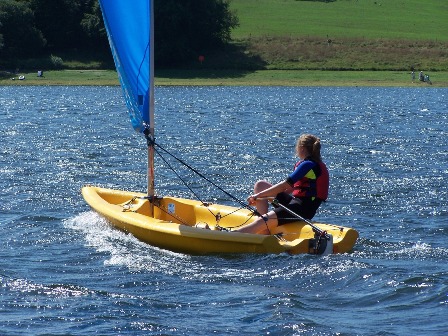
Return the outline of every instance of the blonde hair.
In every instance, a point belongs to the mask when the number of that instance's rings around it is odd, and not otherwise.
[[[317,137],[311,134],[303,134],[298,138],[296,146],[296,151],[298,151],[298,147],[305,147],[312,159],[317,162],[321,161],[321,146],[320,139]]]

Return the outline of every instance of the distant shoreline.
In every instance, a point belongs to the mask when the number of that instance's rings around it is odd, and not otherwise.
[[[416,80],[412,82],[410,71],[331,71],[309,70],[261,70],[249,72],[222,70],[161,70],[156,72],[155,85],[160,86],[342,86],[349,87],[366,86],[389,87],[448,87],[448,71],[433,72],[429,73],[432,85],[418,81],[418,72],[416,76]],[[43,77],[38,77],[37,72],[27,72],[6,76],[0,79],[0,86],[19,85],[19,86],[30,85],[67,86],[75,85],[80,86],[110,86],[119,85],[116,72],[112,70],[61,70],[59,71],[43,71]],[[24,80],[19,80],[19,76],[25,76]]]

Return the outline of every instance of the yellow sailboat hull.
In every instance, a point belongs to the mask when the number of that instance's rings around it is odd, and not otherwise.
[[[314,232],[308,224],[300,221],[280,226],[270,235],[263,235],[215,230],[217,226],[225,228],[232,228],[242,224],[251,222],[256,219],[249,210],[236,208],[223,205],[211,204],[205,205],[201,202],[187,199],[171,197],[165,197],[155,200],[153,208],[143,193],[131,192],[87,186],[82,189],[83,197],[91,208],[107,219],[114,227],[130,233],[139,239],[151,245],[177,252],[190,254],[239,253],[278,253],[287,252],[293,254],[310,253],[310,242],[314,237]],[[349,252],[353,247],[359,234],[354,229],[321,223],[312,223],[333,236],[333,253],[342,253]],[[205,225],[211,229],[203,228]]]

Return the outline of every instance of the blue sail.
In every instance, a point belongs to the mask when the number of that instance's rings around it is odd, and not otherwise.
[[[128,110],[132,125],[137,132],[141,132],[148,127],[150,120],[149,106],[152,93],[151,86],[153,74],[150,74],[150,37],[151,17],[150,13],[152,0],[99,0],[101,7],[111,49]]]

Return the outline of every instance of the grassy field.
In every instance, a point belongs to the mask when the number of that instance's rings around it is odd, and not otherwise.
[[[258,63],[267,69],[300,70],[408,70],[412,68],[425,71],[441,71],[448,70],[448,1],[430,0],[425,1],[415,0],[341,0],[329,2],[286,0],[232,0],[231,5],[237,12],[240,19],[240,26],[233,31],[233,38],[245,47],[245,54],[258,59]]]
[[[389,39],[398,39],[448,41],[448,1],[432,0],[343,0],[329,2],[286,0],[231,0],[231,8],[237,11],[240,21],[240,26],[233,31],[233,39],[245,39],[249,37],[272,36],[281,36],[298,37],[311,36],[335,39],[342,38]]]
[[[156,72],[155,84],[158,86],[169,85],[251,85],[292,86],[360,86],[429,87],[448,87],[448,71],[431,74],[432,85],[416,81],[412,82],[410,72],[384,71],[347,71],[289,70],[264,70],[245,72],[222,70],[216,70],[212,72],[208,70],[167,70]],[[37,73],[24,73],[25,80],[7,78],[0,80],[0,85],[119,85],[116,71],[106,70],[64,70],[62,71],[49,71],[44,73],[44,77],[37,77]]]
[[[236,10],[241,25],[233,31],[233,44],[213,54],[206,55],[202,65],[196,60],[184,69],[156,70],[156,85],[270,85],[319,86],[333,85],[342,86],[430,86],[423,83],[412,83],[410,74],[411,68],[429,73],[434,87],[448,87],[448,0],[338,0],[329,2],[292,0],[231,0],[231,9]],[[37,78],[36,72],[18,73],[26,77],[25,81],[11,80],[11,74],[0,75],[0,85],[118,85],[115,71],[94,70],[96,63],[91,61],[84,65],[68,55],[64,55],[65,65],[73,70],[55,71],[45,71],[45,78]]]

